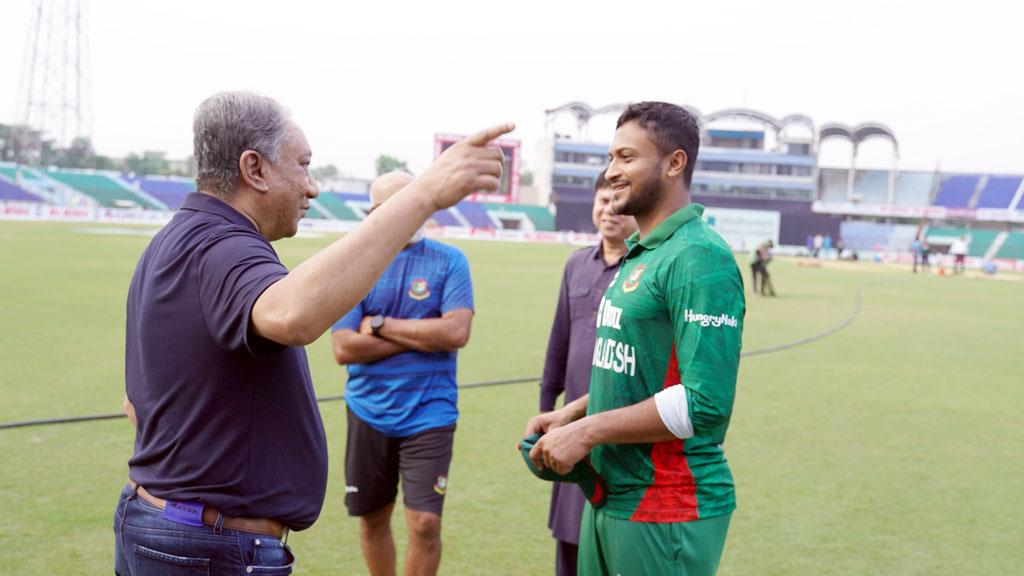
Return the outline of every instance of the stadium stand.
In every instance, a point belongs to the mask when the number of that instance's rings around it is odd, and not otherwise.
[[[820,199],[825,202],[841,203],[846,201],[848,171],[844,169],[826,168],[820,169],[820,181],[819,185],[820,195]]]
[[[41,202],[40,198],[23,189],[12,181],[7,179],[6,176],[0,176],[0,200],[8,201]]]
[[[196,191],[196,182],[192,179],[167,176],[144,176],[140,177],[124,177],[123,179],[134,187],[164,203],[169,210],[178,210],[188,194]]]
[[[895,224],[892,233],[889,239],[887,249],[891,251],[905,251],[910,250],[911,244],[917,235],[919,228],[917,224]]]
[[[103,173],[83,172],[56,169],[47,171],[46,175],[51,178],[69,186],[93,198],[103,206],[116,207],[136,206],[148,209],[165,209],[163,207],[137,193],[127,185]]]
[[[1015,259],[1024,259],[1024,231],[1015,231],[1009,233],[1000,249],[995,256],[996,258]]]
[[[326,219],[324,220],[334,219],[333,216],[328,213],[315,200],[310,202],[309,208],[307,210],[306,217],[314,219]]]
[[[929,204],[935,174],[928,172],[898,172],[895,178],[893,204],[904,205],[924,206]],[[890,172],[885,170],[857,170],[855,174],[853,196],[860,198],[860,202],[867,204],[887,204]],[[819,178],[819,197],[823,202],[838,203],[845,202],[848,172],[846,169],[830,168],[821,168]]]
[[[966,208],[974,194],[980,180],[980,175],[950,175],[943,178],[935,198],[934,205],[952,208]]]
[[[843,221],[840,226],[840,234],[844,242],[849,249],[857,251],[870,250],[881,250],[885,248],[892,232],[892,225],[882,224],[866,221]]]
[[[35,170],[26,166],[20,166],[13,164],[0,165],[0,175],[4,176],[23,189],[38,196],[49,203],[56,200],[56,192],[58,188],[67,188],[62,184],[49,178]]]
[[[496,219],[500,220],[504,219],[506,214],[510,215],[514,218],[524,218],[529,220],[533,230],[538,231],[555,231],[555,222],[554,217],[547,208],[539,206],[532,206],[513,204],[482,203],[491,216]]]
[[[1020,176],[991,176],[988,179],[978,197],[975,207],[980,208],[1005,209],[1008,208],[1024,178]]]
[[[889,176],[890,172],[879,170],[856,171],[854,185],[854,195],[861,203],[876,204],[883,204],[887,203]]]
[[[336,219],[351,221],[358,221],[363,218],[359,215],[348,206],[346,196],[352,196],[347,194],[329,191],[320,193],[316,200],[321,207],[332,215]],[[364,195],[358,197],[363,201],[368,202],[368,197]]]
[[[855,251],[862,251],[866,250],[879,251],[885,250],[894,251],[902,251],[907,249],[917,232],[917,226],[912,224],[888,224],[869,221],[860,221],[851,220],[840,223],[840,234],[847,247]]]
[[[167,205],[168,209],[177,210],[181,205],[188,194],[197,190],[193,179],[150,176],[144,176],[133,181],[145,192]]]
[[[546,207],[511,204],[481,203],[465,201],[452,208],[435,212],[431,218],[436,225],[457,227],[470,226],[485,228],[496,228],[496,221],[490,216],[505,212],[511,214],[513,218],[525,218],[530,220],[532,229],[539,231],[551,231],[555,230],[554,217]],[[324,217],[350,221],[361,221],[370,203],[369,197],[365,194],[327,191],[320,193],[315,202],[324,211],[330,213]],[[309,217],[318,217],[310,212]]]
[[[457,227],[462,225],[449,209],[444,209],[436,212],[432,215],[432,219],[437,225],[444,226],[453,226]]]
[[[969,230],[965,228],[934,227],[929,229],[927,235],[928,239],[934,243],[936,239],[952,242],[952,240],[961,236],[966,236],[969,241],[969,256],[980,257],[984,256],[988,248],[1000,233],[998,230],[978,229]]]
[[[457,204],[457,208],[471,226],[475,228],[496,228],[495,223],[490,217],[482,204],[474,202],[462,201]]]
[[[922,206],[929,205],[930,197],[935,174],[926,172],[900,172],[897,176],[895,186],[894,203],[899,205]]]

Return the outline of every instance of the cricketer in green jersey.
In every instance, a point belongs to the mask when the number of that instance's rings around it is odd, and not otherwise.
[[[586,456],[608,484],[607,504],[599,511],[587,506],[581,531],[578,567],[580,575],[713,575],[717,570],[735,501],[733,480],[722,449],[733,406],[745,308],[742,279],[729,246],[701,220],[702,206],[690,204],[689,189],[699,144],[699,125],[695,115],[673,104],[646,102],[631,105],[618,120],[606,176],[615,193],[615,212],[635,216],[641,230],[627,241],[629,252],[599,306],[589,394],[561,409],[531,418],[524,435],[545,431],[529,455],[536,465],[564,473]]]

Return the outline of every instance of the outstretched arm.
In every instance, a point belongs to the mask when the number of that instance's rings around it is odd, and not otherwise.
[[[314,341],[367,294],[387,266],[419,227],[437,210],[451,206],[470,193],[481,190],[495,190],[499,186],[503,163],[502,151],[488,147],[490,141],[514,129],[512,124],[504,124],[482,131],[459,142],[448,149],[419,177],[370,214],[356,229],[311,257],[264,291],[255,302],[251,314],[251,327],[257,335],[284,345],[307,345]]]

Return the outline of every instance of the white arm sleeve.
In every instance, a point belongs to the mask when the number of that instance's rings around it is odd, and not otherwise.
[[[677,438],[684,439],[692,437],[694,433],[688,409],[688,402],[685,387],[679,384],[668,387],[654,395],[659,416],[666,427]]]

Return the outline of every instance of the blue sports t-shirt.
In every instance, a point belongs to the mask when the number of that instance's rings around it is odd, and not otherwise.
[[[388,436],[405,437],[422,431],[454,424],[457,419],[456,352],[430,352],[408,351],[375,362],[348,364],[349,377],[345,394],[346,403],[358,417]],[[462,308],[473,309],[473,296],[468,261],[459,249],[428,239],[424,239],[407,247],[399,253],[367,296],[351,311],[334,325],[332,331],[343,329],[357,330],[363,317],[379,314],[389,317],[407,319],[437,318],[450,311]]]

